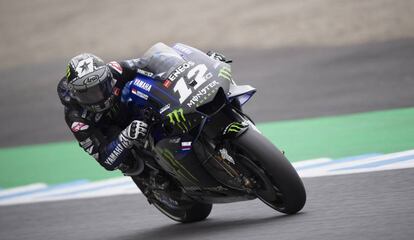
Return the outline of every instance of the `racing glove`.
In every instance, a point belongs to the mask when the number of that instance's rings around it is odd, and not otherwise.
[[[147,134],[147,130],[148,126],[145,122],[137,120],[135,120],[131,122],[131,123],[128,127],[123,130],[119,136],[119,140],[123,147],[126,148],[131,148],[134,144],[134,142],[136,142],[145,138]]]
[[[231,63],[232,61],[231,59],[227,59],[224,55],[216,52],[210,51],[209,50],[206,54],[211,58],[216,59],[214,60],[219,60],[219,61],[227,63]]]

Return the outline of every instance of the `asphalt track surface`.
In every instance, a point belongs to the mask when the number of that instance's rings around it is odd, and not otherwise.
[[[210,218],[204,222],[186,225],[174,223],[149,206],[141,195],[125,196],[0,207],[0,239],[148,239],[389,239],[412,239],[414,218],[414,169],[303,179],[308,193],[308,201],[302,213],[294,216],[287,216],[277,213],[258,201],[252,201],[215,206]],[[259,92],[255,99],[246,108],[257,121],[280,120],[341,114],[413,106],[414,99],[414,40],[399,40],[383,43],[327,48],[295,48],[270,51],[225,51],[235,59],[233,71],[238,82],[251,84],[258,88]],[[63,122],[62,110],[55,94],[56,79],[63,73],[65,61],[57,60],[52,63],[0,71],[0,89],[9,89],[0,95],[0,105],[2,112],[0,117],[1,135],[0,146],[9,146],[72,139]]]
[[[169,219],[150,206],[142,195],[131,195],[83,200],[78,200],[4,207],[0,207],[0,240],[23,239],[58,239],[62,240],[85,239],[135,240],[142,239],[253,239],[395,239],[412,239],[414,232],[412,225],[414,221],[414,169],[399,170],[303,179],[308,192],[307,204],[300,214],[288,216],[276,212],[257,200],[227,204],[214,205],[212,213],[206,221],[192,224],[178,224]]]

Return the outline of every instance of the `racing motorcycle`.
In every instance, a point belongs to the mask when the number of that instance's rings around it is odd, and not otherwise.
[[[149,49],[144,55],[145,68],[139,69],[135,79],[127,84],[122,91],[121,101],[127,105],[131,113],[142,116],[150,125],[144,146],[134,153],[139,174],[131,176],[135,183],[151,204],[168,217],[176,221],[185,223],[204,220],[210,214],[213,204],[250,200],[258,198],[270,207],[285,214],[294,214],[302,209],[306,200],[306,193],[300,177],[282,152],[266,139],[256,127],[252,119],[243,112],[242,107],[257,90],[248,85],[237,85],[232,78],[231,67],[228,63],[211,58],[198,49],[182,44],[177,44],[172,47],[159,43]]]

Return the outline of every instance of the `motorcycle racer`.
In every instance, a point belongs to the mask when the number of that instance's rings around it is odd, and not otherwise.
[[[148,124],[141,119],[133,119],[137,116],[131,116],[120,100],[122,90],[126,83],[134,79],[138,71],[145,71],[146,60],[140,59],[134,59],[117,62],[113,61],[106,64],[98,57],[89,53],[83,53],[72,58],[67,66],[66,74],[59,82],[57,88],[58,95],[64,107],[65,121],[81,147],[90,155],[94,157],[102,167],[110,171],[118,169],[129,175],[137,174],[141,171],[136,171],[137,165],[133,162],[134,156],[131,150],[134,145],[141,146],[147,133]],[[223,55],[209,51],[208,56],[220,61],[227,61]]]

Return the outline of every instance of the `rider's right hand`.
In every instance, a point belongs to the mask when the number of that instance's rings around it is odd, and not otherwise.
[[[122,145],[126,148],[131,148],[133,145],[134,141],[141,140],[145,138],[147,134],[147,130],[148,126],[145,122],[137,120],[133,120],[130,125],[122,131],[119,137],[119,139]]]

